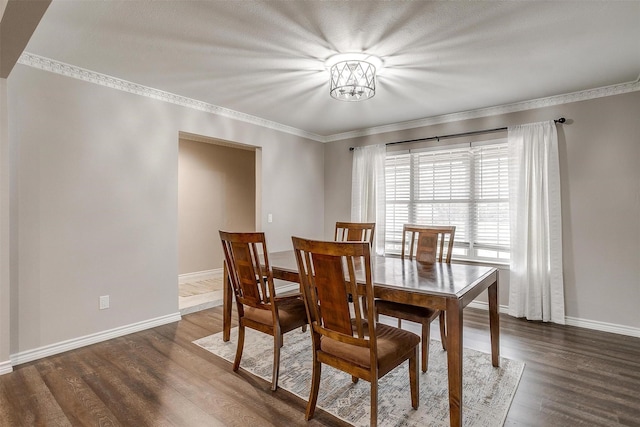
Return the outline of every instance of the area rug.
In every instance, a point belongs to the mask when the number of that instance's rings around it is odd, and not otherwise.
[[[429,368],[427,373],[420,372],[420,404],[418,410],[411,409],[407,362],[394,370],[379,380],[378,411],[378,425],[383,426],[449,426],[448,390],[446,353],[442,349],[440,342],[433,340],[430,345]],[[503,426],[504,422],[524,368],[524,363],[501,357],[499,368],[493,368],[489,354],[465,348],[463,354],[463,425],[477,427]],[[318,402],[318,407],[355,426],[368,426],[370,418],[370,384],[366,381],[352,383],[351,376],[323,364]],[[312,368],[311,339],[309,332],[293,331],[285,334],[281,354],[279,386],[303,399],[308,401]],[[240,368],[270,382],[272,373],[273,338],[247,328],[244,350]],[[230,362],[234,361],[237,339],[237,328],[232,328],[230,342],[223,342],[221,333],[201,338],[193,343]]]

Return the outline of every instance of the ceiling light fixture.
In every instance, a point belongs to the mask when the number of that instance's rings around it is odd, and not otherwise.
[[[360,101],[368,99],[375,95],[376,85],[376,72],[382,68],[382,59],[373,55],[361,53],[348,53],[346,54],[338,54],[329,58],[325,63],[330,72],[330,95],[335,99],[346,101]]]

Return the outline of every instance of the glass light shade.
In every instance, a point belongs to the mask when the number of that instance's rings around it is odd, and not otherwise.
[[[347,101],[360,101],[368,99],[375,95],[376,75],[376,67],[369,62],[360,60],[347,60],[338,62],[331,66],[330,71],[331,78],[330,83],[330,95],[335,99]]]

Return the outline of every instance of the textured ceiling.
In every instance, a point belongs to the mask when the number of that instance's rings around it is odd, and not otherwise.
[[[303,130],[325,137],[341,133],[579,91],[638,80],[640,72],[640,2],[517,1],[513,2],[345,1],[107,1],[53,0],[27,46],[27,52]],[[324,67],[324,59],[341,52],[367,52],[382,57],[385,64],[374,99],[355,103],[333,100],[329,95],[328,72]]]

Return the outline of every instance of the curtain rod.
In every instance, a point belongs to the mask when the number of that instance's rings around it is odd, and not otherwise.
[[[509,127],[502,127],[496,128],[483,130],[473,131],[461,133],[438,136],[408,140],[401,141],[391,142],[384,144],[387,146],[391,145],[407,143],[423,141],[435,140],[439,141],[442,139],[453,138],[457,137],[475,135],[495,132],[507,130]],[[554,119],[554,123],[564,123],[567,121],[563,116],[558,119]],[[353,151],[355,147],[350,147],[348,151]]]

